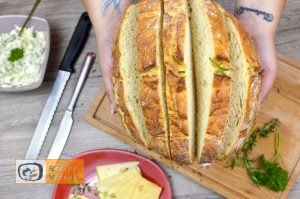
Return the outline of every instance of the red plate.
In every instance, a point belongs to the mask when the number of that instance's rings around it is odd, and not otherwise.
[[[97,181],[96,166],[117,163],[125,162],[130,161],[139,161],[139,166],[141,170],[143,177],[154,183],[158,185],[163,189],[161,194],[160,199],[172,199],[172,195],[170,185],[167,177],[161,168],[156,164],[152,161],[146,158],[131,152],[121,150],[105,149],[100,150],[93,150],[81,153],[75,156],[74,159],[83,159],[85,168],[84,173],[85,171],[85,183],[88,183],[92,185],[96,183]],[[66,185],[60,184],[55,186],[52,197],[54,199],[67,199],[72,192],[72,185]],[[97,197],[93,197],[96,199]]]

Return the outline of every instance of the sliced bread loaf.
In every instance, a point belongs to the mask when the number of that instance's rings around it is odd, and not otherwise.
[[[114,50],[114,64],[113,73],[114,95],[118,110],[121,116],[122,123],[124,124],[125,128],[130,136],[137,142],[146,146],[150,146],[151,138],[148,133],[145,123],[139,98],[139,83],[138,72],[136,66],[136,33],[137,11],[137,6],[132,4],[128,9],[122,20],[118,34],[116,38]]]
[[[195,114],[194,79],[193,77],[194,73],[192,57],[191,36],[189,20],[189,10],[187,0],[180,0],[176,1],[172,0],[164,0],[163,36],[163,42],[164,62],[166,73],[166,94],[170,136],[170,146],[172,159],[180,163],[189,163],[193,162],[195,154]]]
[[[217,157],[219,148],[224,135],[224,127],[226,123],[228,114],[230,89],[230,72],[229,45],[226,28],[223,22],[221,14],[211,0],[190,0],[191,15],[192,38],[195,67],[196,88],[197,106],[197,158],[198,162],[203,163],[210,162]]]
[[[229,115],[227,123],[225,127],[225,136],[223,140],[222,145],[219,151],[219,158],[222,159],[239,146],[252,128],[255,118],[257,107],[258,96],[260,91],[260,75],[258,74],[260,67],[255,48],[249,35],[238,22],[237,19],[225,11],[220,5],[216,4],[219,9],[223,14],[226,26],[230,36],[230,57],[232,62],[231,75],[232,80],[230,96],[230,100]]]
[[[240,146],[254,124],[261,81],[259,73],[260,68],[255,48],[249,36],[234,17],[226,12],[220,5],[211,0],[141,0],[138,4],[130,6],[122,20],[116,39],[113,53],[114,59],[113,79],[115,100],[123,124],[130,137],[138,143],[142,144],[167,158],[182,164],[193,163],[195,158],[197,163],[211,162],[217,158],[222,159]]]
[[[162,36],[163,5],[162,0],[141,0],[138,4],[137,27],[137,67],[139,74],[140,83],[139,87],[140,97],[143,113],[148,132],[153,139],[153,149],[164,156],[170,159],[171,157],[170,153],[169,138],[168,122],[166,101],[165,80],[165,69],[163,63]]]

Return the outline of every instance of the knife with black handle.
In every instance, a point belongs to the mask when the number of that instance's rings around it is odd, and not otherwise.
[[[84,47],[87,41],[92,24],[87,13],[85,11],[81,16],[71,39],[61,63],[59,69],[54,85],[50,94],[44,107],[37,126],[34,133],[26,155],[25,159],[35,160],[38,156],[41,148],[43,144],[54,115],[66,85],[71,75],[74,71],[73,67],[76,61]]]

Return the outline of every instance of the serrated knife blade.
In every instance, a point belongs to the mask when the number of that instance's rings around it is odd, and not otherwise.
[[[27,153],[25,159],[36,159],[42,146],[47,133],[49,128],[55,112],[58,105],[63,92],[67,82],[69,79],[71,74],[72,73],[63,71],[59,71],[56,78],[54,85],[45,105],[38,124],[35,130],[34,135],[31,141],[31,143],[27,151]]]
[[[91,27],[91,22],[86,12],[81,15],[81,16],[73,34],[64,56],[61,63],[55,82],[50,94],[44,107],[40,118],[34,133],[28,149],[26,154],[25,159],[35,160],[38,156],[45,139],[53,118],[63,92],[68,81],[71,75],[74,71],[73,67],[78,57],[85,45],[87,41]]]
[[[66,142],[68,138],[72,127],[73,121],[72,115],[76,104],[76,102],[82,89],[86,79],[93,64],[94,63],[95,55],[94,53],[87,53],[87,55],[83,65],[81,73],[76,86],[73,93],[72,97],[65,113],[57,134],[51,148],[47,159],[58,159],[60,156],[64,148]]]

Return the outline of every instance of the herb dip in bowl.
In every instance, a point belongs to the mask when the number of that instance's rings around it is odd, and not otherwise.
[[[20,36],[19,33],[24,22],[27,16],[0,16],[0,92],[15,92],[32,90],[39,87],[43,80],[48,60],[50,44],[50,31],[48,22],[44,19],[32,17],[26,28],[25,28]]]

